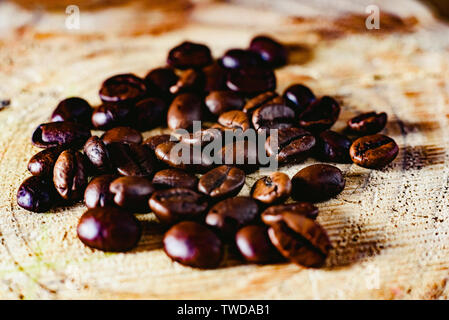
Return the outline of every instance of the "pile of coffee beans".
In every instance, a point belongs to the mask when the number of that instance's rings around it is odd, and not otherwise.
[[[379,133],[386,125],[387,117],[385,113],[368,112],[349,120],[345,134],[329,130],[340,115],[340,104],[330,96],[316,97],[312,90],[301,84],[293,84],[280,95],[276,91],[276,77],[273,69],[287,64],[288,52],[283,45],[268,36],[256,36],[247,49],[231,49],[215,61],[208,46],[185,41],[169,51],[166,66],[152,70],[143,78],[130,74],[120,74],[105,80],[99,91],[102,104],[94,108],[82,98],[74,97],[61,101],[51,116],[51,122],[40,124],[32,135],[32,145],[44,149],[29,160],[28,169],[32,175],[20,185],[17,195],[17,204],[28,211],[44,212],[56,206],[64,206],[83,200],[88,210],[81,216],[77,229],[79,239],[87,246],[106,251],[126,251],[135,247],[141,236],[141,225],[133,214],[152,212],[167,229],[163,240],[164,250],[169,257],[182,264],[200,268],[217,268],[222,262],[225,250],[234,250],[246,261],[258,264],[289,260],[306,267],[322,266],[332,246],[326,232],[316,221],[319,209],[312,203],[327,200],[339,194],[345,188],[345,177],[337,167],[322,163],[305,167],[291,178],[282,172],[272,172],[256,181],[248,196],[237,196],[245,184],[246,174],[259,168],[257,145],[248,141],[242,145],[232,143],[224,145],[220,152],[225,164],[216,164],[192,153],[188,162],[181,162],[173,151],[177,144],[205,146],[228,130],[267,132],[277,131],[278,147],[271,145],[272,134],[267,138],[263,152],[274,157],[280,165],[299,163],[311,156],[323,162],[344,163],[352,162],[365,168],[381,168],[393,161],[398,153],[398,147],[394,140]],[[167,126],[172,133],[153,136],[145,140],[140,132]],[[193,124],[196,120],[206,124],[198,131],[193,131]],[[176,135],[176,129],[187,129],[190,135]],[[101,136],[91,136],[91,130],[105,130]],[[236,164],[236,154],[241,155],[246,162]],[[230,159],[226,158],[227,151],[235,151]],[[297,202],[287,203],[290,198]]]

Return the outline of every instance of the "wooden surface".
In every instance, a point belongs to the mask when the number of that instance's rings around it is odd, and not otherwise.
[[[145,5],[134,3],[116,7],[81,9],[81,29],[69,31],[64,28],[64,7],[52,0],[38,10],[0,0],[0,99],[11,102],[0,113],[0,298],[15,299],[119,298],[220,299],[330,299],[405,299],[409,298],[444,299],[448,297],[449,235],[448,191],[449,187],[448,149],[449,103],[449,27],[435,19],[427,8],[416,2],[403,0],[381,2],[381,29],[369,31],[365,28],[366,6],[377,1],[263,1],[180,1],[151,1]],[[31,133],[38,124],[46,121],[59,100],[74,95],[85,97],[94,105],[99,103],[97,92],[103,79],[120,72],[134,72],[142,77],[150,69],[164,63],[167,50],[185,39],[208,43],[216,57],[229,47],[245,47],[252,36],[262,32],[272,34],[290,46],[292,57],[289,65],[276,71],[279,92],[292,82],[306,83],[318,94],[335,95],[342,103],[342,115],[334,129],[341,130],[346,120],[359,112],[371,110],[386,111],[390,118],[385,132],[396,140],[401,150],[397,159],[384,170],[373,171],[352,165],[337,165],[345,172],[347,187],[336,199],[320,204],[319,222],[327,229],[334,247],[323,269],[307,269],[291,264],[259,266],[243,264],[231,258],[217,270],[195,270],[172,262],[161,250],[161,229],[151,214],[138,216],[144,227],[144,235],[137,248],[126,254],[105,253],[87,248],[76,237],[76,222],[85,209],[82,205],[56,209],[44,214],[30,213],[16,206],[16,191],[22,180],[29,175],[26,169],[27,160],[39,150],[29,144]],[[291,176],[314,159],[302,164],[281,169]],[[249,176],[242,194],[247,194],[259,173]]]

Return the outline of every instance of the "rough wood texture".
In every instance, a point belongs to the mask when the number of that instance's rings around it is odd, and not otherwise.
[[[0,99],[12,101],[0,113],[0,297],[16,299],[109,298],[242,298],[307,299],[322,298],[391,299],[416,298],[435,299],[448,298],[449,232],[448,188],[449,66],[449,27],[435,19],[427,8],[416,2],[403,0],[382,2],[381,30],[367,31],[365,27],[365,6],[377,1],[243,1],[231,3],[208,1],[154,1],[144,6],[138,3],[92,11],[81,9],[81,30],[68,31],[64,28],[65,10],[51,2],[51,11],[32,11],[0,0]],[[191,269],[172,262],[161,250],[161,229],[152,214],[139,216],[144,226],[144,235],[137,249],[125,254],[109,254],[87,248],[75,236],[76,223],[85,208],[81,205],[53,210],[45,214],[33,214],[16,206],[16,190],[23,179],[29,175],[26,169],[27,160],[38,150],[30,145],[30,136],[35,127],[46,120],[59,100],[74,95],[85,97],[93,104],[99,103],[97,91],[102,80],[115,73],[129,71],[142,76],[150,69],[164,63],[167,50],[185,38],[208,43],[216,56],[229,47],[245,47],[253,34],[268,32],[289,45],[292,52],[291,64],[276,71],[279,92],[292,82],[305,82],[318,94],[336,95],[343,105],[341,118],[335,128],[342,129],[346,120],[359,112],[371,110],[386,111],[390,117],[386,131],[402,148],[396,161],[383,170],[373,171],[350,165],[337,165],[346,173],[347,185],[343,193],[333,200],[320,204],[319,222],[328,230],[334,248],[324,269],[307,269],[291,264],[259,266],[242,264],[232,258],[218,270],[203,271]],[[281,169],[291,176],[314,160],[302,164]],[[242,194],[246,194],[259,173],[248,178]]]

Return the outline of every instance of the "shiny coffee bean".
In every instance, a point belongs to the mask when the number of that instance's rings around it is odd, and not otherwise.
[[[96,171],[101,173],[108,172],[112,170],[112,165],[107,148],[103,140],[96,136],[93,136],[87,140],[84,146],[83,150],[85,155],[89,161],[91,167]]]
[[[152,136],[146,139],[143,143],[143,144],[153,151],[155,151],[156,147],[160,144],[165,142],[169,142],[171,138],[171,135],[167,134],[160,134],[162,135],[158,135]]]
[[[155,171],[157,167],[156,160],[151,150],[143,145],[135,144],[130,144],[111,143],[107,147],[111,161],[114,167],[120,175],[128,176],[147,177],[151,176]]]
[[[109,189],[111,182],[117,178],[117,175],[107,174],[96,177],[90,181],[85,190],[84,195],[84,202],[87,208],[91,208],[104,207],[114,206],[114,195]]]
[[[198,153],[191,144],[174,142],[170,141],[158,145],[155,150],[156,157],[161,161],[171,167],[185,170],[189,171],[202,172],[209,170],[213,164],[213,160],[207,156],[202,154],[200,149]]]
[[[283,98],[279,96],[276,92],[272,91],[269,91],[262,93],[248,100],[244,106],[243,110],[241,110],[251,116],[253,112],[264,105],[271,104],[282,104],[284,103]]]
[[[210,65],[203,68],[202,70],[205,77],[205,82],[204,91],[207,92],[227,90],[226,82],[227,78],[227,70],[223,68],[217,63],[214,63]]]
[[[350,156],[353,162],[362,167],[375,169],[384,167],[393,161],[396,157],[399,151],[399,147],[393,139],[387,136],[380,134],[373,135],[365,136],[354,141],[350,148]]]
[[[267,227],[258,225],[250,225],[240,229],[236,234],[235,239],[236,245],[239,251],[246,261],[259,264],[269,263],[279,261],[280,255],[272,244],[268,236]]]
[[[46,148],[59,146],[68,147],[81,147],[91,135],[90,130],[86,126],[72,122],[53,122],[39,125],[34,132],[32,136],[32,144],[41,148]]]
[[[205,83],[205,77],[201,70],[193,69],[188,69],[183,72],[180,76],[178,80],[174,85],[170,87],[170,92],[173,94],[178,94],[187,92],[200,93],[203,91]]]
[[[241,110],[245,102],[243,98],[235,92],[229,91],[211,91],[205,99],[205,104],[211,113],[215,115],[219,115],[225,112],[232,110]]]
[[[198,178],[194,174],[178,169],[168,168],[170,169],[165,169],[160,171],[155,174],[152,181],[154,186],[158,189],[166,189],[178,187],[181,188],[186,188],[196,190],[198,182]]]
[[[157,68],[152,70],[148,73],[144,79],[147,85],[149,92],[151,96],[156,96],[161,97],[166,99],[171,97],[170,87],[176,84],[178,80],[178,77],[172,68],[164,67],[160,67],[162,68]]]
[[[167,117],[167,122],[168,126],[171,130],[182,129],[189,129],[192,127],[193,121],[201,121],[202,111],[202,103],[201,99],[198,95],[191,93],[184,93],[177,96],[173,101],[170,106],[168,110]]]
[[[208,204],[204,196],[190,189],[184,188],[173,188],[171,189],[161,190],[154,192],[149,201],[150,208],[161,222],[165,224],[173,224],[183,220],[196,220],[200,218],[207,208]]]
[[[87,210],[80,218],[77,228],[77,233],[80,240],[86,245],[93,248],[105,251],[118,252],[123,252],[128,251],[136,246],[141,236],[141,227],[139,222],[132,214],[115,207],[104,207],[102,208],[96,208]]]
[[[50,209],[56,203],[57,195],[51,180],[47,178],[38,176],[31,176],[22,182],[18,190],[17,195],[17,204],[21,207],[29,211],[36,212],[44,212]]]
[[[109,190],[114,196],[114,200],[115,204],[124,209],[133,212],[143,213],[149,211],[149,206],[148,202],[151,195],[155,190],[153,184],[145,177],[126,176],[124,177],[120,177],[114,180],[110,183]]]
[[[225,236],[232,236],[242,227],[254,221],[258,216],[258,206],[254,199],[247,197],[233,197],[220,201],[211,208],[208,213],[205,221],[208,225],[217,229]]]
[[[299,125],[305,129],[314,132],[318,132],[323,131],[330,128],[337,120],[340,112],[340,106],[336,100],[327,96],[325,96],[320,99],[318,99],[311,103],[299,116]]]
[[[235,92],[250,95],[254,95],[261,92],[275,90],[276,86],[276,78],[274,72],[270,69],[263,68],[257,67],[248,67],[246,68],[233,70],[229,73],[226,84],[229,89]]]
[[[250,123],[247,114],[242,111],[236,110],[231,110],[233,111],[228,111],[221,114],[217,120],[220,125],[225,129],[235,130],[239,129],[243,131],[247,131],[250,127]]]
[[[307,87],[301,84],[295,84],[290,86],[284,91],[283,95],[286,104],[295,110],[296,114],[299,114],[303,112],[309,104],[313,102],[316,98],[313,92]]]
[[[51,147],[53,148],[48,148],[36,154],[29,160],[28,165],[28,170],[32,175],[36,176],[51,177],[53,173],[53,168],[56,161],[60,154],[64,149],[61,147]]]
[[[212,58],[210,50],[208,47],[202,44],[194,43],[186,41],[175,47],[169,51],[167,61],[168,65],[178,69],[201,68],[212,63]]]
[[[241,140],[236,142],[223,146],[220,153],[221,153],[222,163],[229,165],[233,165],[237,166],[243,170],[247,172],[251,172],[258,168],[259,162],[257,144],[252,141],[245,140],[243,141]]]
[[[204,146],[208,144],[216,139],[222,139],[222,130],[215,128],[210,128],[206,129],[199,130],[193,133],[186,134],[182,134],[172,133],[181,142],[189,145]]]
[[[198,185],[198,190],[203,193],[213,198],[217,199],[227,197],[231,197],[237,195],[242,188],[245,182],[245,175],[244,171],[236,167],[223,165],[218,167],[211,170],[203,175],[200,179]]]
[[[53,112],[51,118],[51,122],[58,122],[63,121],[76,122],[81,123],[87,126],[90,126],[91,117],[92,113],[92,108],[89,103],[85,100],[81,98],[75,97],[71,97],[61,101]]]
[[[221,240],[210,230],[206,227],[196,222],[185,221],[177,224],[170,228],[166,233],[163,240],[164,246],[164,250],[170,258],[184,265],[199,268],[214,268],[219,265],[223,254],[223,246]]]
[[[352,143],[350,139],[343,135],[336,132],[330,130],[326,130],[319,135],[317,139],[316,153],[318,158],[324,161],[336,162],[341,163],[347,163],[351,161],[349,155],[349,149]]]
[[[141,131],[145,131],[153,129],[161,125],[165,125],[166,114],[167,110],[167,106],[163,99],[152,97],[138,101],[132,111],[132,117],[133,121],[131,123],[132,126]]]
[[[292,196],[295,200],[318,201],[322,201],[330,199],[340,193],[345,188],[345,180],[341,171],[337,167],[325,164],[315,164],[302,169],[292,178]]]
[[[122,102],[118,103],[104,103],[96,108],[94,110],[92,114],[92,124],[96,129],[103,130],[107,130],[117,126],[121,126],[129,124],[131,121],[131,117],[134,106],[128,102]]]
[[[81,199],[83,195],[88,182],[88,176],[85,156],[80,152],[72,150],[64,150],[59,156],[54,166],[53,173],[53,180],[56,190],[63,199],[73,201]]]
[[[267,104],[257,109],[256,109],[252,115],[252,122],[255,129],[259,131],[265,130],[269,131],[271,129],[280,129],[292,127],[294,125],[295,117],[295,112],[289,107],[285,105],[281,104]]]
[[[142,136],[140,132],[130,127],[116,127],[109,130],[104,133],[101,138],[102,138],[103,142],[107,145],[111,143],[133,143],[140,144],[142,141]]]
[[[385,112],[379,113],[374,112],[365,113],[360,115],[353,118],[348,121],[348,128],[350,132],[360,135],[369,135],[377,133],[381,131],[385,126],[387,122],[387,115]]]
[[[259,54],[253,51],[241,49],[231,49],[227,50],[220,60],[223,67],[229,69],[233,69],[244,68],[254,66],[263,66],[264,62]]]
[[[249,49],[259,54],[262,59],[267,63],[273,67],[277,67],[285,65],[287,62],[287,51],[285,47],[281,44],[275,40],[267,36],[261,35],[252,39],[250,43]]]
[[[315,219],[318,215],[318,208],[309,202],[294,202],[296,203],[282,204],[271,206],[262,212],[261,216],[262,220],[265,224],[270,225],[274,223],[282,221],[282,214],[289,212],[293,214],[297,214],[305,216],[311,219]]]
[[[120,74],[109,78],[103,82],[102,86],[99,92],[100,97],[102,101],[107,102],[134,101],[142,99],[147,93],[147,88],[144,80],[138,77],[133,74]]]
[[[254,184],[251,191],[251,195],[254,199],[266,204],[278,203],[288,198],[291,192],[292,186],[290,178],[285,173],[279,172],[274,172],[269,175],[261,178]]]
[[[274,135],[267,138],[265,145],[265,149],[268,156],[275,156],[280,163],[289,162],[296,163],[302,161],[309,156],[315,145],[316,141],[315,137],[311,134],[303,129],[299,128],[285,128],[277,131],[277,135]]]

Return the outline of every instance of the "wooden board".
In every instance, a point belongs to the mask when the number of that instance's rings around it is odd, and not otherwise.
[[[120,7],[81,8],[81,30],[65,30],[65,1],[48,1],[42,10],[33,10],[29,0],[27,8],[0,0],[0,99],[11,101],[0,113],[0,299],[101,299],[105,298],[232,299],[404,299],[408,298],[443,299],[448,298],[449,234],[449,173],[447,152],[449,135],[449,26],[435,19],[429,10],[418,2],[402,0],[381,2],[381,29],[368,31],[365,27],[366,6],[376,1],[263,1],[179,1],[130,2]],[[385,133],[393,137],[401,147],[399,157],[384,170],[374,171],[351,165],[337,165],[345,172],[347,187],[336,199],[320,204],[319,222],[327,229],[334,247],[323,269],[307,269],[291,264],[256,266],[230,259],[217,270],[196,270],[171,262],[161,249],[161,229],[152,214],[138,216],[144,227],[144,235],[137,248],[126,254],[105,253],[87,248],[76,237],[76,222],[85,209],[82,205],[56,209],[44,214],[30,213],[16,206],[16,191],[22,180],[29,175],[26,169],[27,160],[39,150],[30,145],[30,136],[35,127],[46,120],[59,100],[74,95],[85,97],[93,104],[99,104],[97,93],[103,79],[120,72],[134,72],[142,77],[149,69],[163,64],[168,49],[185,39],[208,43],[216,57],[229,47],[246,47],[251,36],[262,32],[270,34],[289,45],[292,55],[290,64],[276,71],[279,91],[295,81],[307,84],[319,95],[335,95],[343,104],[341,118],[334,128],[341,131],[345,121],[357,113],[370,110],[386,111],[390,117]],[[281,169],[291,176],[315,160],[309,160],[302,164]],[[246,194],[260,172],[249,177],[241,194]]]

